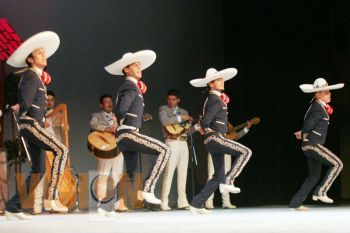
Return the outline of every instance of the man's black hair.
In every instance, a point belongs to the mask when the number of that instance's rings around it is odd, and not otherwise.
[[[130,65],[127,66],[122,69],[122,73],[123,73],[125,77],[126,75],[126,74],[124,70],[125,68],[129,68]]]
[[[113,97],[109,94],[104,94],[100,96],[100,104],[102,104],[105,98],[109,98],[113,99]]]
[[[56,96],[54,92],[50,90],[47,91],[47,96],[52,95],[50,96],[56,97]]]
[[[25,61],[29,68],[30,67],[33,65],[29,62],[28,63],[28,59],[31,58],[33,59],[33,55],[31,52],[27,57]]]
[[[175,97],[180,98],[180,94],[178,90],[175,89],[171,89],[167,92],[167,96],[177,96]]]

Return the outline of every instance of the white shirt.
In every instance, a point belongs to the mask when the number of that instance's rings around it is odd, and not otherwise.
[[[209,92],[218,96],[220,96],[222,93],[220,91],[214,90],[210,90]]]
[[[36,71],[39,76],[40,78],[42,76],[43,70],[36,67],[33,67],[33,68],[35,71],[35,73]]]
[[[108,113],[103,111],[102,111],[105,116],[106,116],[108,123],[108,124],[111,128],[115,123],[113,119],[114,114],[113,113],[113,112]]]
[[[46,87],[44,83],[43,82],[41,77],[42,77],[43,70],[39,68],[35,67],[32,68],[38,76],[39,79],[43,85],[46,90]],[[46,97],[47,99],[47,94]]]
[[[326,103],[321,100],[318,100],[322,105],[326,107],[328,105]]]
[[[181,116],[179,111],[179,107],[177,106],[175,107],[173,107],[173,114],[175,114],[177,118],[178,123],[181,123],[182,121]]]
[[[45,115],[47,116],[52,113],[54,109],[52,108],[53,109],[47,110]]]
[[[136,78],[128,76],[128,77],[125,78],[125,79],[133,82],[137,85],[138,80]]]

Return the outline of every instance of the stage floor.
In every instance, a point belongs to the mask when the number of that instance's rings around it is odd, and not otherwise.
[[[230,210],[214,209],[211,215],[192,215],[189,211],[149,212],[138,212],[120,213],[116,219],[100,219],[96,212],[88,213],[73,213],[65,215],[55,214],[47,214],[36,216],[30,221],[7,221],[4,216],[0,216],[0,233],[7,233],[26,232],[31,233],[35,232],[58,233],[70,232],[74,233],[125,232],[145,233],[185,232],[193,233],[196,232],[209,232],[213,233],[222,232],[260,232],[276,232],[280,233],[287,232],[315,232],[319,233],[328,232],[350,232],[350,207],[313,207],[307,212],[301,212],[291,211],[287,208],[275,207],[247,208],[241,208]]]

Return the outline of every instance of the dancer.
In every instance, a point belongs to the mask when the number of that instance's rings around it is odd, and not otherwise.
[[[203,111],[203,116],[199,123],[196,125],[199,132],[205,136],[204,144],[208,152],[211,153],[214,167],[213,179],[209,180],[199,193],[194,197],[191,203],[190,211],[195,214],[207,214],[211,212],[203,207],[204,203],[217,188],[219,188],[222,194],[227,195],[230,193],[239,193],[240,189],[234,186],[234,181],[240,174],[252,155],[252,151],[244,145],[224,137],[223,134],[227,133],[228,129],[228,125],[227,110],[229,101],[229,97],[224,93],[223,94],[225,81],[231,79],[237,74],[237,70],[234,68],[229,68],[219,71],[213,68],[208,69],[204,78],[191,80],[190,83],[195,87],[209,87],[209,94],[204,104]],[[228,154],[235,157],[235,160],[229,172],[225,174],[224,154]]]
[[[142,124],[144,107],[144,102],[143,95],[147,89],[146,85],[141,81],[142,75],[142,71],[154,63],[156,56],[155,52],[148,50],[144,50],[137,52],[124,54],[123,57],[105,68],[110,73],[114,75],[123,75],[125,78],[118,91],[116,105],[116,115],[118,123],[117,134],[117,143],[123,154],[127,172],[131,179],[133,179],[138,159],[139,153],[154,155],[158,155],[157,159],[144,183],[144,188],[142,194],[144,201],[150,204],[160,205],[161,201],[155,197],[154,192],[155,187],[160,175],[164,169],[170,156],[170,148],[166,145],[158,140],[140,133],[139,130]]]
[[[329,167],[327,172],[322,182],[318,185],[314,191],[312,198],[315,201],[320,201],[326,203],[333,203],[333,200],[326,195],[333,182],[339,174],[343,167],[342,161],[333,153],[322,145],[325,143],[330,120],[330,116],[333,112],[332,108],[329,104],[331,101],[331,90],[343,88],[344,84],[337,84],[329,86],[326,80],[322,78],[319,78],[314,81],[314,84],[304,84],[299,87],[305,93],[314,93],[314,96],[304,118],[304,122],[302,130],[295,133],[296,138],[302,140],[302,149],[307,159],[309,174],[299,190],[291,200],[288,206],[293,210],[299,210],[304,211],[309,209],[302,205],[303,202],[311,191],[320,180],[322,164],[323,164]]]
[[[46,91],[46,87],[41,78],[45,67],[47,66],[47,58],[54,54],[59,46],[60,41],[57,33],[46,31],[37,34],[24,41],[10,57],[7,61],[8,64],[15,67],[23,67],[28,66],[27,70],[23,72],[19,86],[19,101],[20,129],[20,133],[27,142],[32,162],[31,173],[27,178],[26,186],[29,191],[30,185],[38,186],[38,184],[30,184],[35,176],[43,177],[45,173],[45,150],[53,152],[54,158],[52,172],[48,190],[48,199],[44,199],[46,209],[58,212],[67,212],[68,208],[60,203],[58,196],[58,187],[60,184],[61,178],[65,168],[68,154],[68,149],[57,139],[44,128],[46,99],[47,99]],[[31,219],[31,217],[23,213],[21,205],[21,198],[18,192],[8,201],[5,214],[8,219],[19,219],[24,220]]]

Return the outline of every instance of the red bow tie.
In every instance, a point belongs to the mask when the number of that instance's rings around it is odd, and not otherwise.
[[[138,81],[137,84],[138,87],[142,94],[143,94],[147,91],[147,87],[145,83],[141,81]]]
[[[326,104],[325,109],[328,115],[331,115],[333,112],[333,108],[330,106],[332,105]]]
[[[51,82],[51,76],[45,71],[43,71],[42,74],[41,79],[44,84],[47,85]]]
[[[221,92],[220,97],[225,104],[228,104],[230,100],[229,96],[224,93],[222,93]]]

